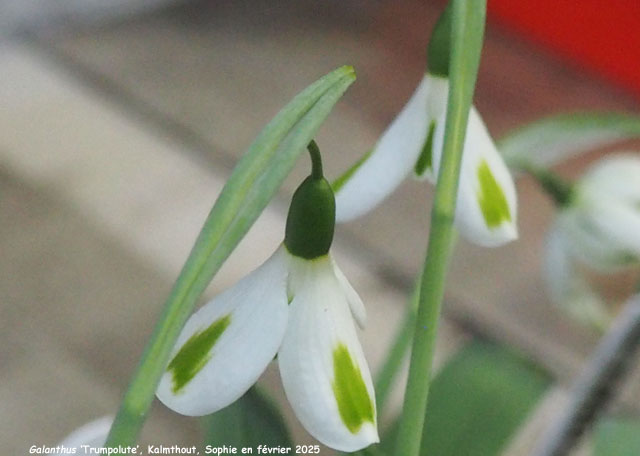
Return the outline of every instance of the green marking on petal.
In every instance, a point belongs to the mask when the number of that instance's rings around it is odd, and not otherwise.
[[[478,177],[480,185],[480,190],[478,196],[478,200],[483,216],[488,227],[493,228],[497,227],[504,221],[511,222],[511,216],[507,201],[501,188],[495,179],[486,161],[483,160],[478,169]]]
[[[433,150],[433,138],[436,124],[435,121],[432,121],[429,127],[428,133],[424,144],[419,157],[415,165],[414,170],[415,174],[420,177],[428,170],[432,169]]]
[[[355,173],[369,158],[372,154],[375,149],[373,148],[366,153],[353,165],[342,175],[335,180],[331,185],[334,192],[338,192]]]
[[[171,372],[173,377],[173,385],[172,390],[174,394],[178,392],[185,387],[206,364],[211,357],[209,353],[219,338],[231,322],[231,315],[229,314],[212,323],[208,328],[191,336],[168,365],[167,371]]]
[[[334,349],[333,356],[334,372],[335,378],[332,386],[337,403],[340,415],[344,423],[350,432],[354,434],[358,432],[364,422],[374,423],[374,408],[359,368],[353,361],[345,344],[340,344]]]

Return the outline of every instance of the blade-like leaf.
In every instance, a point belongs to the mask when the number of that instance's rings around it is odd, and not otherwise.
[[[541,119],[510,132],[498,142],[498,147],[509,167],[513,169],[521,169],[529,166],[548,167],[586,151],[612,143],[629,138],[640,137],[640,116],[620,113],[576,112],[571,113],[555,115]]]
[[[220,447],[225,445],[237,448],[239,453],[244,448],[253,448],[255,453],[259,444],[271,448],[292,448],[293,446],[290,436],[283,418],[272,400],[260,389],[253,387],[243,397],[231,405],[216,413],[204,418],[205,428],[205,444],[214,447]]]
[[[510,438],[533,408],[549,384],[549,378],[537,368],[507,349],[486,343],[475,342],[460,350],[434,379],[424,428],[421,455],[458,456],[485,456],[498,455]]]
[[[197,300],[213,277],[264,209],[294,165],[296,159],[314,137],[318,129],[338,100],[356,78],[352,67],[342,67],[328,74],[297,95],[263,130],[236,166],[207,218],[200,234],[165,304],[164,310],[148,344],[139,367],[124,398],[107,442],[108,446],[131,445],[135,442],[174,344],[186,320],[192,312]]]
[[[595,440],[593,456],[636,456],[640,455],[640,419],[622,418],[605,418],[596,427],[594,436]]]

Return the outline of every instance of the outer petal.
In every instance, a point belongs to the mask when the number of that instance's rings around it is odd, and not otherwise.
[[[556,223],[547,236],[546,252],[543,272],[553,301],[579,320],[590,325],[602,329],[609,323],[610,317],[601,299],[589,285],[587,281],[579,272],[571,255],[567,235],[562,226]]]
[[[357,337],[347,301],[328,256],[311,261],[293,259],[291,272],[290,285],[294,298],[290,306],[290,322],[278,356],[280,371],[286,395],[298,418],[310,434],[329,447],[342,451],[352,452],[379,441],[376,422],[375,398],[370,373]]]
[[[592,166],[581,180],[580,186],[587,191],[591,191],[596,195],[606,195],[631,205],[636,205],[640,203],[640,157],[637,155],[623,154],[609,156],[602,159]]]
[[[470,111],[464,147],[456,209],[456,226],[467,240],[482,246],[491,247],[502,245],[517,238],[517,199],[514,182],[507,168],[477,111],[472,107]],[[434,140],[434,171],[438,172],[440,167],[444,134],[444,115],[437,125]]]
[[[640,158],[628,155],[605,157],[593,166],[580,181],[577,186],[576,198],[572,206],[564,211],[562,220],[575,256],[588,265],[603,272],[610,272],[640,260]]]
[[[567,234],[567,241],[570,246],[572,255],[585,264],[601,272],[612,272],[636,262],[640,259],[640,212],[634,207],[630,207],[614,199],[601,196],[594,199],[584,199],[575,206],[565,210],[559,217],[559,222]]]
[[[333,184],[336,195],[336,221],[345,222],[361,216],[377,205],[393,191],[415,166],[427,139],[431,118],[428,112],[428,100],[432,86],[432,78],[425,76],[408,102],[403,109],[385,131],[373,149],[340,179]]]
[[[287,325],[288,311],[286,289],[286,266],[284,249],[280,248],[270,259],[252,273],[205,305],[188,320],[179,338],[166,372],[162,378],[157,393],[158,398],[168,407],[184,415],[198,416],[212,413],[230,404],[242,396],[256,381],[275,355],[280,345]]]
[[[86,445],[92,448],[101,448],[105,443],[113,421],[113,416],[105,416],[88,423],[77,429],[70,434],[62,441],[57,445],[68,450],[69,449],[76,448],[75,454],[79,455],[90,454],[88,450],[84,452],[81,448],[82,445]],[[69,454],[69,451],[55,454]]]
[[[607,198],[601,198],[596,201],[589,210],[593,225],[597,227],[602,232],[603,238],[607,239],[612,251],[619,254],[619,260],[621,265],[627,264],[632,261],[637,261],[640,257],[640,207],[632,206]]]

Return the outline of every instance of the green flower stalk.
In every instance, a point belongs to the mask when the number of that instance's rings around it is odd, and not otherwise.
[[[456,212],[456,202],[465,142],[465,137],[478,68],[483,39],[486,2],[478,0],[453,0],[451,18],[451,45],[449,65],[449,90],[442,152],[432,213],[428,247],[424,270],[422,274],[416,326],[402,416],[397,441],[396,454],[406,456],[418,456],[421,442],[431,376],[431,369],[448,265],[454,236],[453,223]]]

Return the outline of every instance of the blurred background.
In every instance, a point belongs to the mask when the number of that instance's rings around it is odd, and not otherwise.
[[[211,206],[236,161],[260,130],[289,99],[318,77],[343,64],[353,64],[359,77],[318,134],[328,176],[335,178],[370,148],[411,94],[425,70],[425,45],[445,2],[361,0],[315,2],[310,0],[203,1],[139,0],[80,1],[0,0],[0,454],[26,454],[30,445],[53,445],[85,421],[114,412],[167,294]],[[582,1],[579,12],[572,0],[549,2],[489,0],[489,19],[475,102],[495,138],[539,116],[573,110],[638,111],[640,88],[640,8],[635,1]],[[567,389],[598,338],[550,305],[540,273],[542,244],[554,207],[530,179],[518,180],[520,241],[489,251],[460,242],[452,265],[437,356],[438,367],[470,339],[489,340],[517,350],[547,373],[552,384],[505,449],[505,454],[525,454],[550,418],[566,403]],[[402,310],[426,249],[431,191],[424,183],[408,181],[375,212],[337,230],[335,255],[368,307],[370,324],[360,337],[375,372],[402,317]],[[231,284],[266,259],[282,239],[287,206],[293,189],[309,167],[305,158],[210,287],[209,296]],[[155,406],[142,440],[153,443],[190,444],[199,441],[200,423]],[[610,409],[634,414],[640,411],[638,369],[621,386]],[[574,177],[605,150],[596,150],[562,165],[559,172]],[[282,400],[277,371],[272,366],[263,379]],[[297,440],[312,441],[283,404]],[[608,287],[622,296],[632,288],[624,277]],[[402,394],[395,391],[391,411],[398,408]],[[616,147],[627,149],[640,145],[630,142]]]

